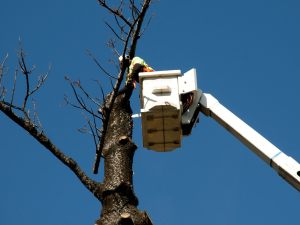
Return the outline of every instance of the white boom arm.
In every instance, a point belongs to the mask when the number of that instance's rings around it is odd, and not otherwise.
[[[300,192],[300,164],[292,158],[288,156],[271,143],[261,135],[240,119],[230,111],[221,104],[213,96],[209,94],[203,93],[200,102],[200,106],[201,110],[206,116],[210,116],[228,130],[255,153],[275,170],[282,177],[294,187]]]
[[[212,95],[203,93],[197,87],[197,77],[195,69],[191,69],[182,75],[180,70],[171,70],[139,73],[139,77],[141,86],[141,114],[142,120],[143,142],[143,147],[160,152],[165,152],[173,150],[180,147],[182,137],[190,134],[193,126],[197,120],[199,109],[206,115],[213,118],[229,131],[267,163],[281,176],[300,192],[300,164],[292,158],[288,156],[281,151],[257,132],[236,116],[217,101]],[[188,106],[187,110],[183,110],[184,106]]]

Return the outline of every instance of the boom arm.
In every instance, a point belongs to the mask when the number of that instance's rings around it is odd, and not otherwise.
[[[248,147],[275,170],[282,177],[294,187],[300,192],[300,164],[291,157],[288,156],[271,143],[261,135],[240,119],[230,111],[221,104],[220,104],[216,98],[209,94],[203,93],[200,100],[200,110],[207,116],[211,117],[219,123],[226,129],[229,131]]]
[[[141,86],[141,109],[143,140],[143,146],[149,149],[160,152],[170,151],[180,147],[181,143],[182,135],[189,135],[194,124],[197,120],[199,109],[207,116],[212,117],[235,136],[275,170],[281,176],[300,192],[300,164],[292,158],[288,156],[276,147],[248,125],[219,103],[212,95],[203,93],[197,87],[197,78],[195,69],[191,69],[182,75],[180,70],[174,70],[139,73],[139,77]],[[184,112],[182,106],[189,106]]]

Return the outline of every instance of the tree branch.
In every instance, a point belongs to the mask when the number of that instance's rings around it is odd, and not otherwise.
[[[94,56],[91,52],[90,50],[86,50],[86,51],[88,55],[95,63],[107,76],[116,80],[117,78],[113,76],[105,70],[103,66],[101,66],[101,64],[99,62]]]
[[[98,171],[100,160],[105,139],[106,131],[107,133],[108,124],[113,105],[122,81],[126,70],[125,64],[122,64],[121,70],[119,73],[118,78],[116,82],[112,92],[108,100],[107,105],[105,101],[102,113],[103,117],[102,125],[103,127],[101,131],[100,140],[100,142],[96,152],[95,160],[93,168],[93,173],[97,175]],[[130,36],[131,30],[130,31],[125,44],[123,55],[124,56]]]
[[[122,5],[122,0],[120,6],[117,10],[116,10],[111,7],[107,5],[105,0],[98,0],[99,4],[104,8],[106,9],[113,14],[116,15],[120,18],[130,27],[132,27],[132,23],[124,17],[124,15],[122,14],[120,9]]]
[[[8,60],[8,55],[7,53],[3,60],[1,64],[0,65],[0,89],[2,85],[2,81],[4,74],[4,66],[6,62],[7,58]]]
[[[27,68],[25,61],[25,55],[23,50],[21,47],[20,51],[19,60],[19,64],[21,71],[25,77],[26,83],[26,88],[25,95],[22,107],[22,108],[25,112],[25,110],[28,99],[30,95],[30,86],[29,75],[31,74],[32,70],[30,72]]]
[[[80,95],[76,90],[75,84],[82,92],[83,92],[87,99],[88,99],[93,102],[93,103],[99,107],[100,105],[100,103],[99,103],[86,92],[82,86],[81,86],[79,81],[75,82],[73,82],[67,77],[64,78],[69,82],[69,83],[73,91],[73,93],[79,105],[79,106],[74,105],[76,104],[71,104],[73,107],[81,109],[90,114],[90,115],[99,119],[103,119],[102,118],[95,114],[92,108],[88,108],[88,107],[83,99]]]
[[[89,117],[86,117],[87,125],[90,130],[96,149],[96,154],[93,172],[97,173],[101,156],[103,151],[105,159],[104,183],[99,183],[88,177],[80,167],[75,160],[65,154],[44,134],[33,101],[33,115],[29,114],[32,107],[28,106],[28,101],[32,100],[32,95],[37,92],[47,79],[48,73],[40,76],[36,85],[32,87],[30,81],[30,76],[34,69],[27,67],[25,61],[25,53],[21,47],[18,60],[21,73],[25,76],[25,93],[20,105],[14,103],[14,100],[17,81],[17,71],[15,74],[12,92],[12,96],[10,100],[4,102],[5,92],[6,88],[2,88],[3,69],[7,56],[0,66],[0,110],[9,118],[25,130],[42,145],[75,174],[80,181],[96,198],[102,202],[103,210],[101,216],[110,223],[103,223],[99,222],[99,224],[116,224],[115,222],[119,221],[127,224],[129,217],[133,216],[131,222],[138,224],[151,224],[153,223],[137,210],[138,201],[134,194],[132,182],[132,167],[134,152],[137,146],[131,141],[132,133],[132,127],[131,108],[128,100],[131,96],[131,92],[125,96],[117,95],[128,66],[124,62],[119,69],[117,78],[109,74],[88,50],[88,54],[100,69],[109,77],[113,90],[105,99],[101,113],[99,115],[93,106],[99,107],[100,102],[86,91],[79,82],[73,82],[68,79],[70,85],[75,96],[77,103],[71,105],[84,111]],[[131,59],[134,57],[138,41],[141,35],[142,24],[150,4],[151,0],[136,1],[132,0],[126,1],[120,0],[116,8],[108,5],[106,0],[97,0],[99,4],[111,14],[117,25],[111,26],[108,22],[106,24],[116,37],[109,45],[117,56],[122,51],[123,59],[127,53]],[[102,130],[98,129],[99,120],[102,121]],[[116,47],[120,42],[123,49],[120,51]],[[129,216],[123,213],[127,211],[133,211]],[[118,211],[123,214],[118,215],[113,214]],[[103,90],[101,86],[102,97],[104,98]],[[111,78],[116,80],[113,85]],[[122,220],[116,219],[122,215]],[[68,99],[65,100],[69,103]]]
[[[6,105],[2,102],[0,102],[0,109],[4,114],[21,127],[25,130],[42,145],[48,150],[60,161],[66,166],[78,177],[81,182],[89,191],[93,193],[98,200],[101,200],[101,184],[89,178],[81,169],[78,165],[76,161],[62,153],[62,151],[54,145],[51,141],[43,132],[39,132],[34,124],[30,121],[26,121],[22,118],[18,116],[11,110],[9,106]]]
[[[108,98],[108,102],[104,103],[103,112],[104,112],[103,127],[101,134],[101,138],[99,146],[96,153],[94,167],[93,165],[93,170],[94,174],[97,174],[101,155],[102,149],[104,145],[105,137],[107,130],[109,120],[111,111],[115,100],[126,70],[127,68],[126,66],[123,62],[118,76],[118,79],[115,84],[114,88],[112,92]],[[130,30],[127,36],[126,42],[125,42],[122,54],[124,58],[131,35],[133,33],[132,39],[132,43],[129,52],[129,57],[132,58],[134,57],[136,48],[137,42],[139,38],[139,33],[141,29],[142,25],[146,12],[149,7],[151,0],[145,0],[141,10],[141,12],[130,28]]]
[[[117,16],[115,14],[114,16],[116,23],[120,30],[122,36],[122,34],[128,35],[129,34],[125,31],[124,27],[127,25],[121,25],[119,21]]]
[[[114,29],[109,23],[105,21],[105,23],[114,34],[121,42],[125,42],[125,41]]]
[[[38,79],[38,83],[37,83],[35,88],[34,89],[30,91],[29,95],[33,95],[34,93],[40,89],[40,88],[45,82],[48,76],[51,69],[51,66],[49,66],[49,70],[48,71],[45,75],[41,75]]]
[[[132,42],[129,53],[129,57],[132,58],[134,57],[137,45],[137,42],[140,37],[140,31],[142,27],[143,21],[148,8],[149,8],[150,4],[151,4],[151,0],[145,0],[138,18],[137,20],[135,32],[133,34]]]
[[[13,104],[16,87],[17,78],[18,72],[18,71],[16,68],[15,72],[13,86],[11,97],[10,103],[11,107]]]

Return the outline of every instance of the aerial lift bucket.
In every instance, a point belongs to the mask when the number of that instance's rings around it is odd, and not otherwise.
[[[181,145],[182,136],[190,134],[194,122],[195,122],[199,112],[198,102],[199,103],[201,94],[197,88],[196,70],[193,69],[182,75],[180,70],[171,70],[139,73],[139,77],[141,86],[141,109],[142,127],[143,143],[144,147],[155,151],[164,152],[173,150],[180,147]],[[189,109],[183,112],[182,96],[189,93],[193,96]]]

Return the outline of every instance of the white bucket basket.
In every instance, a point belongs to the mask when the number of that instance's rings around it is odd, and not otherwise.
[[[144,147],[155,151],[164,152],[173,150],[181,146],[182,132],[182,104],[180,100],[180,95],[190,92],[197,91],[197,82],[195,69],[191,69],[183,77],[180,70],[171,70],[139,73],[139,77],[141,86],[141,111],[142,125],[143,145]]]

